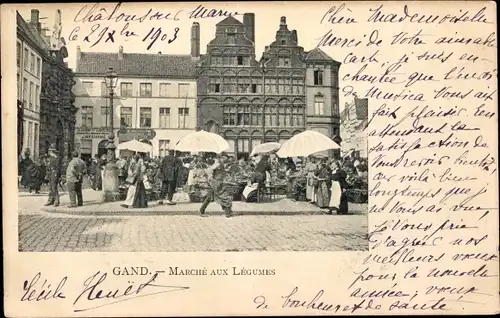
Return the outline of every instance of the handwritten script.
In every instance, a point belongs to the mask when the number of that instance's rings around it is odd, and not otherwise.
[[[84,280],[83,285],[73,302],[74,312],[83,312],[120,303],[138,298],[147,297],[165,293],[186,290],[190,287],[178,286],[172,286],[162,285],[158,283],[158,273],[152,273],[142,282],[137,282],[129,280],[125,286],[122,282],[110,282],[108,279],[108,273],[98,271]],[[21,302],[36,302],[66,299],[66,295],[65,286],[68,281],[68,276],[65,276],[59,280],[52,282],[39,271],[32,279],[23,281],[23,294],[21,298]],[[73,294],[75,290],[70,290]]]
[[[272,299],[264,294],[255,296],[252,303],[260,310],[275,308],[313,312],[352,313],[457,313],[465,307],[479,312],[483,306],[498,305],[498,245],[497,120],[497,62],[495,56],[497,45],[493,7],[486,7],[484,3],[456,7],[438,3],[400,4],[371,4],[365,6],[342,4],[325,9],[324,14],[317,16],[317,46],[334,56],[343,53],[339,86],[346,99],[367,98],[369,105],[368,125],[364,132],[368,139],[370,247],[362,262],[352,269],[352,280],[347,287],[350,301],[344,302],[334,296],[340,292],[338,285],[311,290],[292,285],[278,297]]]

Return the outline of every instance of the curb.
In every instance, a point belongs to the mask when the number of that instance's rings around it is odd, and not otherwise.
[[[51,213],[78,216],[150,216],[161,215],[184,216],[188,215],[199,216],[198,211],[181,211],[159,211],[139,209],[115,210],[97,211],[76,211],[72,209],[58,208],[42,208],[41,211]],[[317,211],[233,211],[233,216],[287,216],[310,215],[327,215],[326,211],[319,210]],[[212,216],[223,216],[225,212],[221,211],[207,212],[207,215]],[[355,213],[351,213],[352,215],[356,215]]]

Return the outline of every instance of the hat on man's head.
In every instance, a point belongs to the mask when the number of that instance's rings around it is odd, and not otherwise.
[[[78,158],[79,156],[78,150],[77,152],[76,150],[72,152],[72,157],[74,158]]]

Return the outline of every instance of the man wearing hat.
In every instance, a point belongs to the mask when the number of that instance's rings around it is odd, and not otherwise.
[[[168,155],[163,158],[160,167],[159,175],[162,181],[161,193],[161,197],[158,204],[163,204],[163,199],[166,195],[167,204],[171,205],[175,203],[172,202],[173,195],[175,192],[177,185],[177,178],[181,164],[179,164],[180,159],[173,154],[175,154],[174,150],[170,149]]]
[[[48,153],[47,177],[49,181],[49,195],[48,200],[45,206],[54,205],[55,208],[60,205],[58,189],[60,174],[58,152],[54,144],[49,147]]]
[[[67,167],[66,174],[66,181],[69,195],[70,199],[70,205],[67,206],[71,208],[78,206],[82,206],[83,204],[82,186],[83,176],[85,172],[86,168],[85,162],[79,158],[79,155],[77,151],[72,152],[72,159],[69,163]]]

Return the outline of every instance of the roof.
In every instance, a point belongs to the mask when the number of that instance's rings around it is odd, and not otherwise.
[[[340,65],[340,62],[336,61],[323,51],[319,48],[317,47],[309,52],[305,52],[305,60],[308,61],[328,61],[336,63]]]
[[[31,48],[37,50],[41,53],[45,53],[48,49],[48,44],[37,31],[32,28],[16,10],[17,15],[16,16],[16,21],[18,29],[18,33],[20,30],[21,34],[22,32],[36,47]]]
[[[159,77],[182,78],[195,78],[197,61],[189,55],[148,54],[132,53],[123,53],[123,59],[118,60],[119,53],[82,52],[80,60],[76,68],[76,73],[96,75],[103,75],[107,72],[109,68],[113,68],[120,76],[144,76]]]
[[[244,24],[232,16],[229,16],[220,22],[215,25],[218,26],[223,26],[228,25],[226,26],[237,25],[242,25]]]

